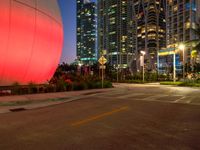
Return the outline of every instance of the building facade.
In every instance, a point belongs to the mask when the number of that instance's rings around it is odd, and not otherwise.
[[[195,25],[199,20],[200,1],[198,0],[167,0],[166,8],[167,28],[167,43],[168,47],[174,44],[175,43],[179,43],[192,40],[196,38],[196,37],[193,31],[192,32],[192,28],[194,29],[196,25]]]
[[[140,69],[139,61],[140,57],[140,51],[145,51],[146,53],[145,57],[146,63],[149,69],[156,69],[157,53],[162,48],[166,47],[166,31],[165,8],[165,0],[148,0],[150,1],[142,0],[99,0],[98,3],[98,51],[107,50],[107,56],[111,65],[125,67],[132,66],[134,71]]]
[[[156,70],[157,58],[157,54],[159,50],[165,48],[166,46],[166,30],[165,7],[166,1],[164,0],[129,0],[128,9],[128,48],[135,53],[135,59],[137,64],[137,68],[139,68],[139,60],[141,53],[141,51],[145,51],[145,60],[146,68],[149,70]]]
[[[131,50],[130,52],[127,47],[127,25],[128,21],[127,14],[128,1],[126,0],[98,0],[98,49],[99,55],[103,49],[104,50],[106,51],[106,55],[109,63],[116,68],[127,68],[133,54]]]
[[[166,41],[167,39],[167,46],[165,51],[160,51],[160,55],[162,56],[160,62],[163,62],[159,67],[162,72],[166,72],[165,71],[166,66],[171,66],[168,64],[172,64],[173,60],[168,58],[172,57],[167,55],[170,51],[175,51],[178,60],[176,62],[176,67],[177,73],[182,73],[182,71],[184,63],[192,64],[199,61],[199,57],[195,58],[195,61],[194,59],[191,54],[192,54],[194,45],[190,44],[185,44],[184,52],[184,56],[183,57],[183,52],[179,47],[180,44],[186,43],[193,40],[198,38],[195,34],[194,29],[197,27],[196,24],[199,23],[200,15],[200,1],[198,0],[167,0],[166,7],[166,17],[167,27],[166,25],[167,36]],[[165,54],[166,51],[168,51],[166,55]]]
[[[77,0],[77,57],[81,62],[82,64],[86,65],[90,65],[97,61],[96,48],[96,4],[93,2],[88,1],[90,0]]]
[[[198,0],[129,0],[98,0],[98,53],[105,49],[107,52],[107,57],[111,65],[120,67],[124,68],[128,67],[132,67],[132,71],[136,71],[140,70],[140,59],[141,51],[145,51],[145,66],[147,70],[152,71],[158,70],[158,55],[161,51],[163,52],[162,57],[169,50],[177,51],[177,58],[177,68],[181,69],[181,61],[183,61],[183,57],[180,51],[177,50],[179,44],[188,41],[190,41],[197,38],[193,31],[194,28],[196,28],[196,23],[198,23],[200,15],[200,1]],[[191,62],[192,45],[185,47],[185,57],[186,62]],[[171,56],[165,60],[170,60]]]

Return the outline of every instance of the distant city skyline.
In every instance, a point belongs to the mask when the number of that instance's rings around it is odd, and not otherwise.
[[[71,63],[73,62],[76,57],[76,0],[58,0],[58,2],[60,6],[62,18],[63,20],[64,36],[62,56],[61,55],[60,63],[64,62]],[[95,2],[98,0],[92,0],[91,1]]]

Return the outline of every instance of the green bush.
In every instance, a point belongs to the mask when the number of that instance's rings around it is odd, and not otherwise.
[[[66,90],[69,91],[73,90],[73,86],[72,83],[66,83]]]
[[[167,81],[165,82],[160,82],[161,85],[180,85],[184,82],[175,82],[171,81]]]
[[[102,88],[102,82],[100,81],[96,82],[93,84],[95,85],[94,88]]]
[[[51,84],[48,84],[44,86],[45,90],[45,93],[54,92],[56,91],[56,89],[55,85]]]
[[[86,84],[87,84],[87,88],[90,89],[96,88],[96,83],[92,81],[87,81]]]
[[[66,91],[67,87],[67,85],[65,81],[63,80],[65,79],[59,78],[61,79],[57,80],[56,85],[56,91],[59,92]]]
[[[33,83],[32,82],[28,84],[28,92],[29,94],[33,94],[39,92],[37,90],[37,86]]]
[[[196,87],[200,87],[200,84],[198,83],[193,83],[189,82],[191,83],[187,82],[184,82],[178,86],[183,86]]]
[[[161,85],[170,85],[183,86],[196,87],[200,87],[200,84],[197,82],[192,81],[194,82],[189,81],[191,82],[186,81],[184,82],[160,82]]]
[[[15,82],[14,84],[13,82],[13,86],[12,84],[13,88],[11,93],[15,95],[20,95],[21,94],[20,90],[20,86],[19,83]]]
[[[73,85],[73,90],[83,90],[87,89],[87,84],[83,82],[73,82],[72,87]]]
[[[111,82],[109,81],[104,81],[103,87],[106,88],[112,88],[113,87]]]

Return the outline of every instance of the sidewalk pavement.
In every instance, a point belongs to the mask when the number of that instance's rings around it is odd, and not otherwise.
[[[51,93],[31,94],[27,95],[23,95],[5,96],[0,96],[0,114],[3,113],[13,112],[18,111],[33,109],[45,107],[53,105],[60,104],[64,103],[69,102],[80,99],[83,97],[89,97],[99,93],[107,92],[114,89],[110,88],[108,89],[96,89],[77,91],[63,92]]]

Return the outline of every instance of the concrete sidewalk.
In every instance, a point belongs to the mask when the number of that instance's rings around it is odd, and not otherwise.
[[[62,92],[54,93],[48,93],[34,94],[24,95],[6,96],[1,96],[0,99],[0,113],[5,113],[17,111],[26,110],[32,109],[45,107],[53,105],[60,104],[73,101],[73,100],[77,100],[82,98],[83,96],[84,98],[92,96],[99,93],[107,92],[112,90],[114,89],[110,88],[108,89],[95,89],[79,91]]]

